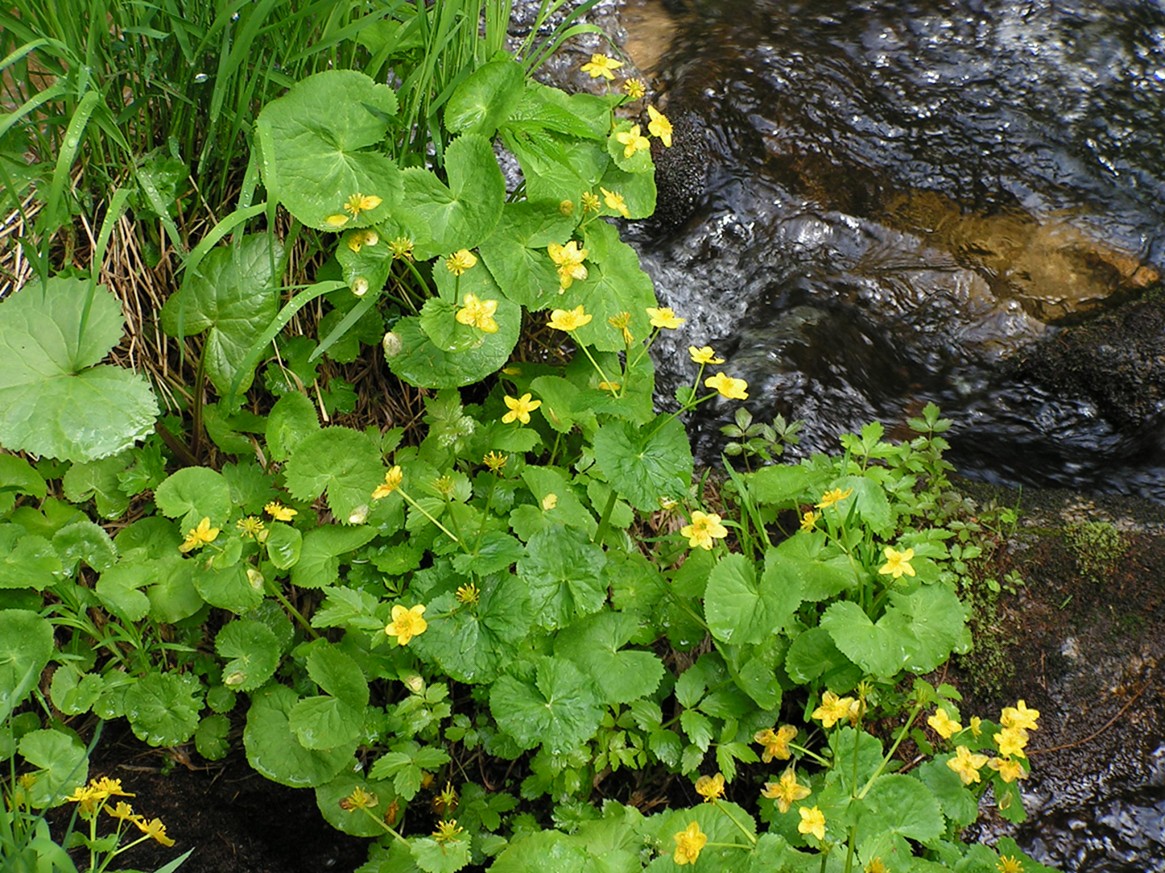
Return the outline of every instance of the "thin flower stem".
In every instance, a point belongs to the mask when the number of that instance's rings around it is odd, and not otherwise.
[[[407,840],[397,831],[389,825],[380,817],[374,814],[371,810],[366,807],[361,807],[363,812],[399,842],[407,848],[409,845]]]
[[[605,383],[611,384],[611,380],[607,376],[590,352],[588,348],[584,343],[580,346]]]
[[[319,639],[320,635],[311,625],[301,612],[295,608],[286,597],[276,584],[271,580],[265,580],[265,587],[296,620],[305,631],[314,639]]]
[[[606,533],[609,521],[617,500],[617,492],[612,488],[607,502],[605,506],[593,541],[597,544],[601,544]]]
[[[443,532],[459,545],[462,545],[460,539],[450,531],[430,513],[413,499],[401,488],[399,491],[406,502],[412,507],[422,514]]]
[[[747,830],[733,814],[721,803],[715,803],[716,808],[730,820],[744,835],[749,841],[751,845],[755,846],[759,839]]]
[[[890,749],[886,753],[881,763],[860,792],[856,795],[856,799],[862,800],[872,787],[877,778],[881,775],[899,746],[903,741],[914,721],[922,711],[923,703],[916,703],[912,709],[906,721],[900,729],[896,738]]]
[[[829,766],[831,762],[827,759],[809,749],[790,742],[788,747],[794,750],[824,766]]]

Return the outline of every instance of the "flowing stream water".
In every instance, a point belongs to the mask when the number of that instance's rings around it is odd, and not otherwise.
[[[932,399],[953,422],[951,458],[960,472],[993,482],[1133,494],[1165,502],[1165,319],[1160,278],[1165,246],[1165,4],[1148,0],[784,0],[672,0],[629,0],[623,14],[631,56],[653,76],[677,131],[672,153],[657,155],[661,210],[652,226],[629,229],[662,300],[688,319],[681,331],[662,337],[656,350],[663,392],[692,378],[686,346],[711,344],[728,359],[723,369],[750,382],[749,409],[762,421],[777,413],[806,423],[800,453],[837,450],[837,436],[876,418],[901,438],[901,423]],[[1148,738],[1137,750],[1114,748],[1104,767],[1085,778],[1069,763],[1033,781],[1027,803],[1033,817],[1017,835],[1032,855],[1069,872],[1156,873],[1165,869],[1165,738]],[[724,403],[691,422],[696,447],[712,464],[724,442],[718,431],[737,404]],[[1061,689],[1065,707],[1080,687],[1101,679],[1096,674]]]
[[[670,19],[672,39],[653,70],[678,133],[672,153],[659,158],[662,213],[636,241],[661,298],[689,320],[657,350],[665,387],[692,378],[685,348],[710,343],[728,359],[727,372],[749,379],[753,414],[764,420],[776,413],[806,422],[801,451],[835,450],[836,436],[877,418],[892,429],[932,399],[954,423],[952,459],[963,473],[992,481],[1132,493],[1165,501],[1165,399],[1160,321],[1138,312],[1092,335],[1086,325],[1107,309],[1160,291],[1160,267],[1165,258],[1165,5],[1107,0],[870,0],[862,1],[688,0]],[[692,423],[697,446],[709,461],[717,458],[729,403]]]

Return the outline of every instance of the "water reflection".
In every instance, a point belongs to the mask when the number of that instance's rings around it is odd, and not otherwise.
[[[709,342],[730,356],[729,367],[754,385],[754,413],[806,420],[806,450],[833,449],[836,436],[876,416],[893,425],[933,399],[956,421],[954,461],[966,472],[1005,482],[1069,485],[1165,496],[1164,402],[1127,416],[1112,391],[1085,374],[1078,390],[1029,360],[1102,310],[1156,288],[1165,254],[1165,171],[1165,9],[1153,3],[1049,2],[695,2],[685,4],[672,48],[660,62],[671,114],[685,122],[706,151],[674,163],[671,179],[703,190],[693,214],[676,216],[640,241],[661,297],[690,318],[686,330],[659,351],[664,376],[686,380],[683,348]],[[1141,366],[1142,351],[1121,341],[1134,395],[1142,378],[1158,391],[1160,375]],[[699,447],[715,454],[719,419],[694,422]],[[1150,352],[1158,338],[1140,338]]]

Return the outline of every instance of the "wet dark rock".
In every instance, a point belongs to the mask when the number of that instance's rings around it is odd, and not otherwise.
[[[1015,827],[987,816],[970,836],[989,838],[1012,832],[1025,850],[1061,870],[1095,873],[1158,873],[1165,870],[1165,507],[1137,499],[1111,497],[1089,500],[1068,492],[1029,490],[1022,493],[994,491],[991,499],[1025,508],[1021,525],[1009,539],[992,572],[1018,571],[1028,583],[1015,596],[1002,599],[989,615],[980,604],[976,650],[949,679],[964,693],[963,712],[998,720],[1000,710],[1021,698],[1042,714],[1028,750],[1033,772],[1023,785],[1028,821]]]
[[[669,231],[679,227],[693,214],[706,191],[709,172],[709,163],[715,155],[709,144],[707,127],[702,118],[693,112],[681,110],[678,114],[669,104],[668,111],[673,127],[673,146],[666,148],[653,140],[653,157],[656,165],[657,205],[651,220],[652,228],[657,231]]]
[[[1154,300],[1133,304],[1082,325],[1065,328],[1054,336],[1029,348],[1016,366],[1016,374],[1064,396],[1090,399],[1101,413],[1121,428],[1154,436],[1165,420],[1165,302]]]

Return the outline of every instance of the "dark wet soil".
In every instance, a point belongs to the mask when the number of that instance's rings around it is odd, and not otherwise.
[[[1028,492],[1021,496],[1013,492],[1001,499],[1025,504],[1023,519],[1001,554],[997,575],[1016,569],[1027,582],[1015,597],[1004,597],[979,628],[975,652],[960,665],[955,683],[966,696],[962,711],[997,719],[1001,708],[1021,699],[1041,713],[1039,729],[1030,742],[1031,776],[1023,787],[1030,820],[1014,832],[1021,845],[1061,869],[1137,873],[1165,870],[1165,770],[1161,769],[1165,752],[1165,506],[1124,498],[1087,498],[1066,491]],[[1157,821],[1156,828],[1145,826],[1144,817]],[[1001,831],[988,823],[985,831]]]
[[[107,734],[92,756],[90,774],[121,779],[123,788],[135,794],[133,809],[149,818],[160,817],[175,845],[169,849],[151,842],[138,846],[118,858],[118,869],[155,870],[193,847],[193,853],[179,869],[183,873],[350,873],[367,859],[367,842],[336,831],[323,818],[316,805],[314,792],[274,784],[251,769],[240,752],[222,762],[192,766],[175,763],[161,751],[144,749],[132,736],[118,739]]]

